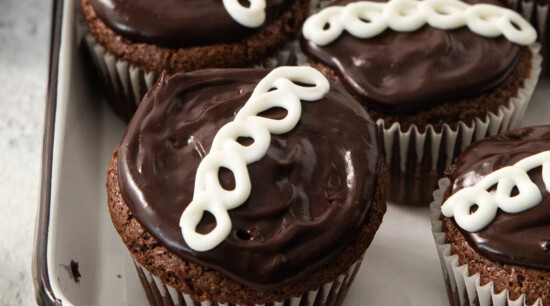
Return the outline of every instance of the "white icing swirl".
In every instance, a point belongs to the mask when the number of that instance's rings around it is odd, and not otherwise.
[[[248,0],[251,6],[247,7],[243,6],[238,0],[223,0],[223,4],[226,10],[232,18],[240,24],[247,27],[251,28],[255,28],[260,26],[264,23],[266,15],[265,12],[266,4],[265,0]]]
[[[486,4],[478,4],[472,5],[456,0],[427,0],[423,1],[407,0],[391,0],[386,3],[363,1],[350,3],[345,6],[334,6],[328,7],[309,17],[303,25],[303,36],[318,45],[325,46],[337,39],[345,30],[355,37],[366,39],[376,36],[389,28],[395,31],[408,32],[415,31],[427,24],[435,28],[448,30],[466,26],[473,32],[483,36],[492,37],[503,35],[509,40],[520,45],[527,45],[533,43],[537,37],[536,31],[529,22],[516,12],[502,7]]]
[[[461,189],[446,200],[441,209],[443,214],[447,217],[454,217],[456,222],[460,227],[469,232],[476,232],[481,230],[491,223],[494,219],[499,208],[508,213],[518,213],[529,209],[539,205],[542,199],[542,195],[536,184],[531,181],[527,172],[542,165],[542,177],[548,192],[550,192],[550,151],[547,151],[522,159],[512,166],[504,167],[486,176],[479,182],[473,186]],[[519,191],[518,195],[511,197],[512,189],[517,186]],[[495,194],[490,194],[487,190],[496,185]],[[477,205],[478,209],[474,212],[470,214],[470,210],[473,205]]]
[[[270,134],[282,134],[291,131],[299,121],[301,114],[301,107],[300,100],[313,101],[321,99],[329,90],[330,86],[328,80],[318,71],[310,67],[280,67],[273,70],[259,82],[248,101],[239,111],[233,121],[228,123],[221,128],[215,136],[210,151],[199,164],[196,175],[193,199],[181,215],[180,222],[183,238],[189,247],[197,251],[206,251],[215,247],[229,235],[231,228],[231,222],[227,210],[236,208],[246,201],[251,191],[251,183],[246,165],[260,160],[267,152],[271,139]],[[195,229],[202,218],[205,210],[209,212],[216,218],[216,227],[210,232],[206,234],[200,234]],[[226,191],[221,185],[218,178],[218,172],[221,167],[225,167],[233,173],[235,180],[235,189]],[[262,112],[277,107],[284,108],[287,112],[286,117],[278,120],[257,116]],[[253,139],[253,143],[248,146],[244,146],[237,142],[237,137],[249,137]],[[295,82],[312,85],[312,87],[299,86]]]

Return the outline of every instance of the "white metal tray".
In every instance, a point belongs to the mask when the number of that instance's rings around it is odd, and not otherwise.
[[[88,59],[79,43],[79,34],[75,27],[77,13],[75,2],[71,0],[57,0],[55,5],[49,89],[44,144],[41,202],[37,223],[33,273],[36,281],[37,301],[42,304],[111,305],[148,305],[129,254],[113,227],[108,212],[105,186],[107,166],[113,149],[121,139],[126,124],[113,114],[101,97],[89,67]],[[363,265],[345,301],[345,305],[448,305],[440,265],[431,233],[428,208],[407,208],[390,204],[383,223],[366,255]],[[540,84],[527,111],[525,122],[534,125],[549,123],[550,106],[546,103],[550,90],[550,82]],[[71,270],[71,261],[77,262],[81,279],[76,283]]]

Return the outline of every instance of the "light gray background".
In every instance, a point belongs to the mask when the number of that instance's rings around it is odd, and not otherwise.
[[[46,85],[47,78],[52,0],[0,0],[0,305],[31,305],[35,304],[31,270],[31,263],[36,209],[38,202],[40,169]]]

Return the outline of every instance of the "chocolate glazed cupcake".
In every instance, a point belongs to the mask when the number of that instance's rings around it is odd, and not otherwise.
[[[82,9],[90,35],[86,39],[99,72],[107,87],[107,94],[117,113],[128,121],[146,92],[164,69],[169,72],[188,71],[206,68],[247,67],[257,64],[272,56],[294,38],[307,15],[309,0],[254,0],[249,3],[250,12],[246,13],[246,18],[235,18],[224,3],[238,2],[234,0],[217,1],[188,0],[184,1],[166,0],[151,1],[147,0],[82,0]],[[265,9],[252,8],[258,3],[265,3]],[[280,55],[281,59],[286,59],[287,53]],[[265,14],[263,22],[257,21]],[[244,6],[241,10],[248,11]]]
[[[214,305],[341,305],[386,210],[385,199],[386,175],[375,125],[361,106],[338,85],[329,82],[317,71],[309,67],[284,67],[273,70],[207,70],[163,76],[146,96],[129,125],[121,144],[114,152],[108,171],[108,202],[113,224],[131,253],[150,302],[155,305],[193,304]],[[266,96],[286,94],[291,83],[279,78],[271,86],[272,75],[281,71],[312,74],[326,83],[326,93],[314,98],[309,95],[303,95],[298,123],[290,130],[276,135],[272,133],[265,155],[246,167],[251,182],[250,193],[241,205],[228,211],[230,226],[225,237],[204,249],[204,243],[211,243],[208,237],[226,223],[216,209],[198,216],[200,222],[189,221],[187,213],[201,196],[215,196],[215,192],[201,190],[202,165],[213,154],[221,157],[217,179],[224,190],[241,190],[239,183],[242,172],[223,168],[236,161],[231,152],[219,153],[217,144],[223,128],[233,122],[250,122],[240,117],[254,99],[264,98],[277,104],[286,99],[276,96],[271,101]],[[259,110],[259,116],[280,121],[294,116],[296,109],[275,107],[267,102],[272,108]],[[255,128],[240,136],[233,134],[232,139],[244,147],[256,145]],[[289,80],[311,85],[309,78],[290,76]],[[290,86],[306,93],[313,87]],[[196,240],[185,236],[189,227]],[[202,203],[209,206],[218,200]]]
[[[443,19],[462,14],[473,6],[457,1],[392,1],[388,3],[364,1],[342,0],[335,3],[320,13],[311,17],[305,22],[300,44],[313,66],[339,81],[368,111],[378,124],[383,135],[386,160],[391,172],[389,201],[402,204],[425,205],[431,201],[430,195],[446,166],[471,142],[518,126],[537,81],[541,60],[533,48],[520,45],[504,37],[484,37],[465,26],[444,30],[431,24],[431,17]],[[432,16],[422,16],[425,22],[414,28],[395,29],[399,24],[392,25],[392,20],[409,17],[427,11],[419,8],[424,5],[432,12]],[[524,19],[522,26],[528,27],[533,41],[537,34]],[[494,14],[512,14],[521,19],[517,13],[498,11]],[[373,27],[365,32],[357,25]],[[399,15],[400,10],[410,10],[407,14]],[[486,1],[496,5],[497,1]]]
[[[550,202],[549,185],[543,181],[550,179],[544,172],[549,170],[544,168],[550,159],[550,126],[524,128],[489,138],[474,144],[464,151],[445,172],[446,179],[440,180],[440,189],[434,193],[435,200],[432,204],[432,225],[452,305],[550,305]]]

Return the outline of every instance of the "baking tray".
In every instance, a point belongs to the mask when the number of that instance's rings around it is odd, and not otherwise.
[[[90,60],[81,44],[81,35],[77,26],[79,13],[76,2],[70,0],[54,0],[50,62],[42,166],[40,205],[37,217],[33,266],[37,303],[44,305],[148,305],[129,254],[113,227],[109,217],[105,184],[107,167],[113,149],[121,139],[126,124],[113,114],[101,97],[94,75],[90,69]],[[428,208],[413,208],[397,206],[390,203],[382,225],[366,254],[362,267],[345,301],[345,305],[448,305],[440,264],[431,232]],[[550,89],[550,82],[542,81],[536,91],[523,121],[533,125],[550,123],[550,107],[546,102]]]

